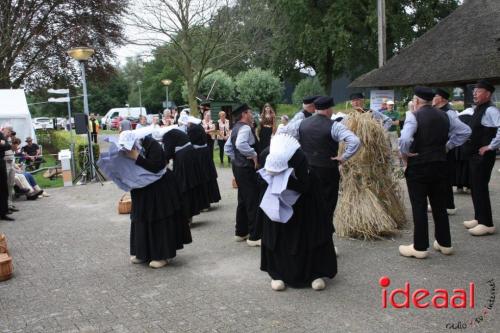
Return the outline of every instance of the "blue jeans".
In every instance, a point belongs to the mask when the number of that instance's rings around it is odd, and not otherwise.
[[[36,186],[37,184],[33,176],[29,173],[28,172],[24,172],[23,174],[29,183],[32,187]]]

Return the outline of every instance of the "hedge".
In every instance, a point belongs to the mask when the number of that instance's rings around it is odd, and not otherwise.
[[[50,145],[59,152],[64,149],[70,149],[71,137],[69,132],[65,131],[51,131],[50,136]],[[78,135],[74,134],[75,150],[75,164],[79,170],[83,165],[83,158],[82,154],[83,150],[87,147],[87,137],[84,135]],[[100,148],[98,144],[93,144],[93,149],[95,162],[99,158],[100,152]]]

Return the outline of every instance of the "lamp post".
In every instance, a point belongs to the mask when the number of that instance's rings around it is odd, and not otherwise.
[[[141,117],[142,115],[142,104],[141,87],[143,82],[142,81],[138,81],[135,83],[137,83],[139,90],[139,100],[140,112]]]
[[[81,72],[83,89],[83,93],[84,113],[89,117],[88,99],[86,81],[85,71],[85,67],[84,63],[95,53],[94,49],[87,47],[77,47],[71,49],[67,51],[68,55],[79,62]],[[89,129],[87,131],[87,137],[89,149],[89,153],[90,163],[89,163],[92,180],[95,178],[94,161],[94,157],[91,137]]]
[[[169,86],[172,82],[173,81],[169,79],[165,79],[161,81],[164,86],[165,84],[166,88],[166,107],[167,109],[169,105],[169,101],[168,88]]]
[[[58,98],[54,98],[52,97],[48,99],[48,103],[62,103],[67,102],[68,116],[70,139],[71,163],[72,173],[73,177],[76,173],[75,161],[74,150],[74,140],[72,128],[71,101],[69,89],[48,89],[48,93],[55,94],[63,95],[67,95],[66,97]]]

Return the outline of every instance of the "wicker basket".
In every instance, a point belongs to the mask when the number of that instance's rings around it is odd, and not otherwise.
[[[12,276],[13,270],[12,257],[11,257],[6,253],[1,253],[0,256],[0,281],[4,281],[10,279]]]
[[[0,234],[0,254],[3,253],[8,253],[8,249],[6,241],[6,238],[4,234]]]
[[[130,195],[127,193],[125,193],[121,198],[118,204],[118,213],[121,214],[130,214],[132,205],[132,203]]]

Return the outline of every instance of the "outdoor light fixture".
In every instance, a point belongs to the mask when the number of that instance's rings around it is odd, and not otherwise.
[[[87,47],[77,47],[71,49],[67,51],[68,55],[74,59],[80,61],[87,61],[95,52],[95,50],[91,48]]]
[[[68,55],[79,62],[81,71],[82,82],[83,90],[83,95],[84,113],[89,117],[88,98],[86,81],[85,68],[84,63],[95,53],[94,49],[87,47],[77,47],[69,50],[67,52]],[[96,171],[97,169],[94,158],[91,135],[89,130],[87,130],[87,135],[89,155],[89,160],[87,164],[82,171],[81,175],[88,171],[89,171],[91,179],[93,181],[96,177]],[[99,173],[97,170],[97,174],[99,177]],[[76,177],[79,178],[80,176]]]
[[[168,79],[163,79],[165,80],[161,80],[161,83],[166,86],[166,102],[165,107],[168,108],[169,104],[168,88],[169,86],[172,82],[172,80]]]

